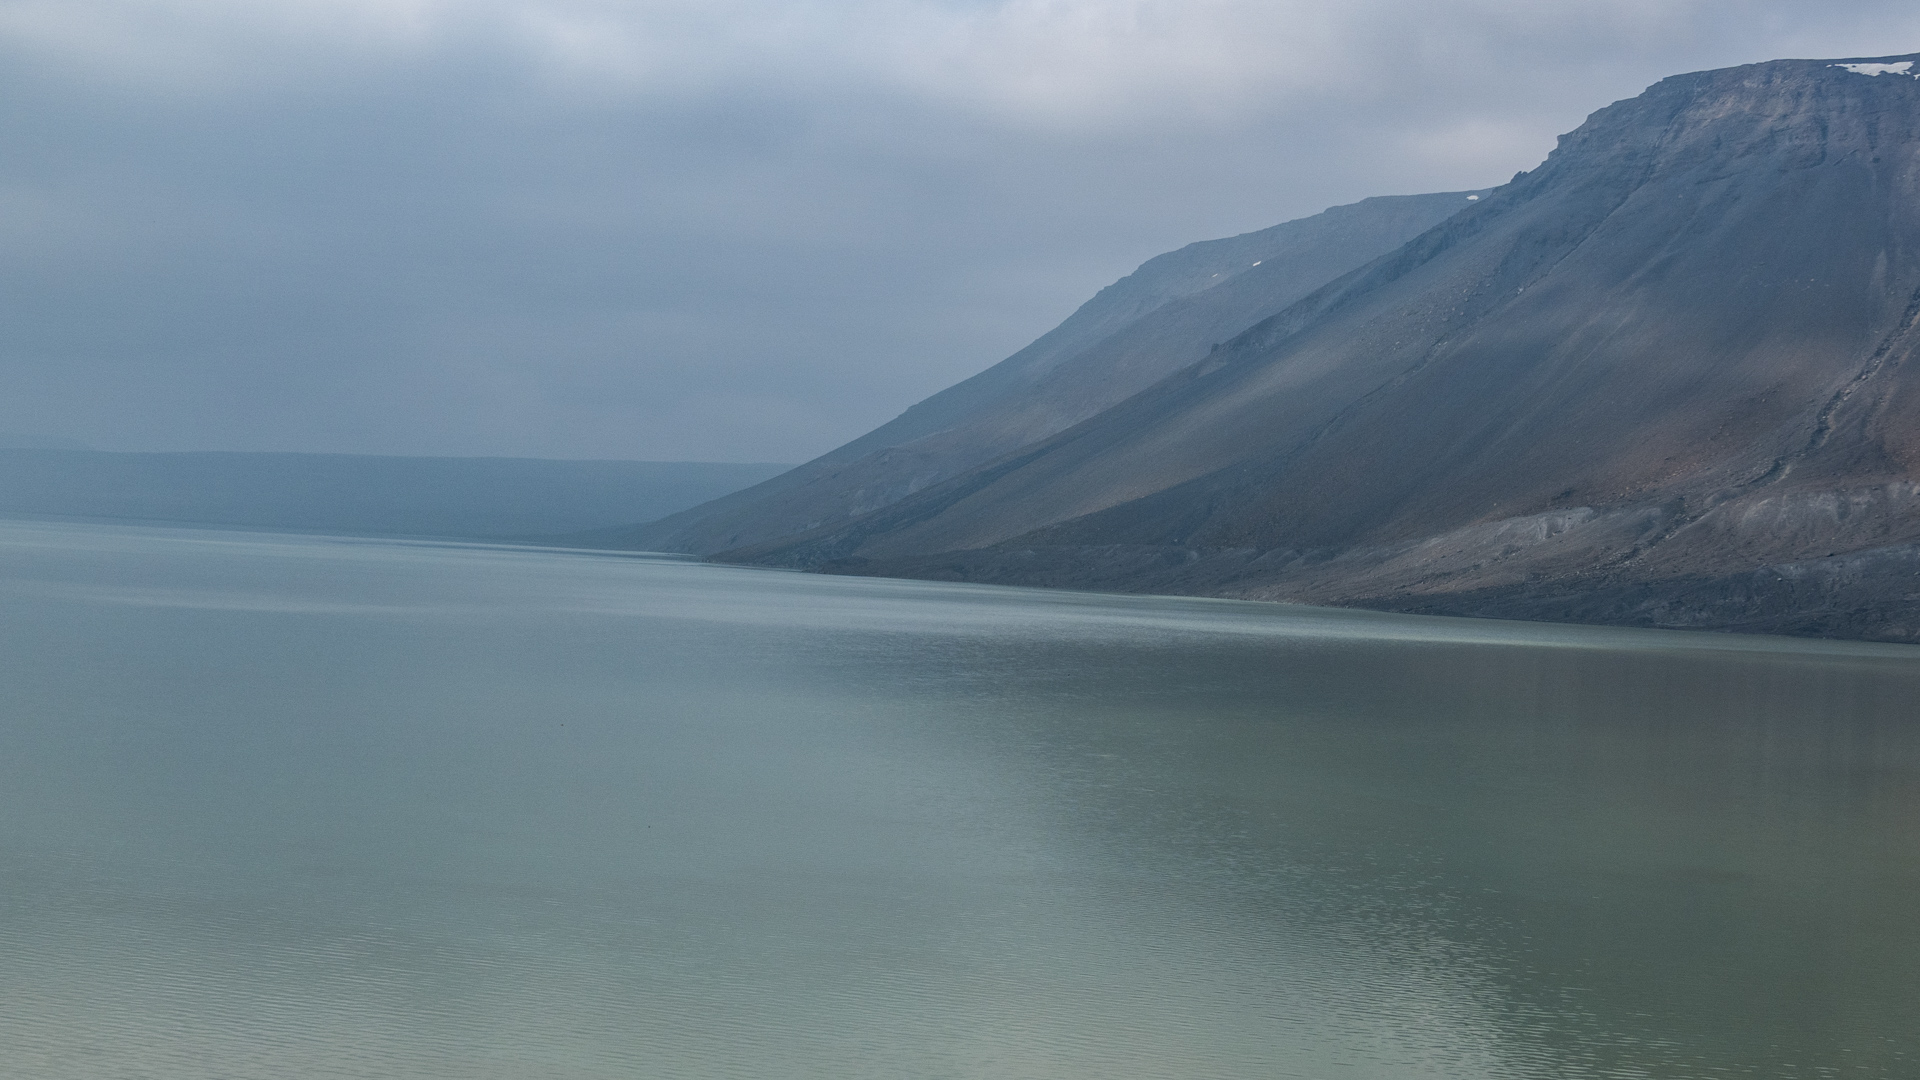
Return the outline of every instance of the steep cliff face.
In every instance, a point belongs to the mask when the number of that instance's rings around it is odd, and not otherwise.
[[[1072,428],[853,521],[727,557],[851,571],[1242,596],[1534,617],[1839,632],[1898,638],[1920,631],[1920,609],[1900,597],[1920,534],[1920,375],[1913,367],[1920,294],[1920,56],[1859,61],[1782,61],[1675,77],[1594,114],[1541,165],[1397,250],[1311,294],[1156,385]],[[1754,587],[1752,574],[1807,581],[1807,565],[1847,554],[1854,562],[1821,590]],[[1795,620],[1814,594],[1854,614]]]
[[[1095,296],[1060,326],[998,365],[918,404],[888,424],[781,477],[663,521],[599,536],[598,541],[704,554],[840,524],[1078,423],[1204,357],[1214,344],[1231,338],[1329,281],[1412,238],[1470,204],[1467,192],[1370,199],[1251,234],[1194,244],[1157,257]]]

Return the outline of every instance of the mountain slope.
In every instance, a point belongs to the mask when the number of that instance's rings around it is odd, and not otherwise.
[[[1674,77],[1593,115],[1538,167],[1404,246],[1309,296],[1151,388],[1071,429],[852,522],[724,557],[861,572],[1348,603],[1426,611],[1847,633],[1900,638],[1920,632],[1911,546],[1920,538],[1920,377],[1911,366],[1920,308],[1920,83],[1910,56],[1873,61],[1782,61]],[[1754,586],[1750,578],[1808,581],[1809,563],[1852,552],[1854,569],[1799,590]]]
[[[1469,204],[1467,192],[1369,199],[1253,233],[1195,244],[1157,257],[1095,296],[1059,326],[1007,360],[914,406],[886,425],[785,475],[726,498],[598,542],[700,553],[771,540],[851,519],[1086,419],[1206,355],[1208,350],[1347,271],[1401,244]]]

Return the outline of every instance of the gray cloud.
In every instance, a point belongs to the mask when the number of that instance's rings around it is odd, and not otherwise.
[[[756,460],[811,457],[1013,350],[1145,257],[1187,241],[1244,231],[1368,195],[1488,185],[1532,165],[1588,112],[1669,73],[1789,55],[1882,55],[1920,48],[1920,16],[1906,4],[1866,2],[1832,14],[1785,2],[1616,3],[1186,0],[539,2],[535,0],[66,0],[0,3],[0,379],[0,428],[123,449],[258,449]]]

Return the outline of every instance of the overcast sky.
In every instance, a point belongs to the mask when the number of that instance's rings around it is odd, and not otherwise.
[[[1909,0],[1832,5],[1753,0],[338,0],[0,0],[0,433],[76,440],[104,450],[216,449],[797,462],[833,447],[1015,350],[1147,257],[1190,241],[1253,230],[1363,196],[1491,186],[1534,164],[1589,112],[1669,74],[1785,56],[1871,56],[1920,50],[1920,6]]]

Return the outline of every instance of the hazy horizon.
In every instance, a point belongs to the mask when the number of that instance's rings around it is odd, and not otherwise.
[[[390,454],[351,451],[247,450],[106,450],[73,440],[16,436],[11,433],[0,432],[0,452],[19,451],[45,451],[63,453],[157,456],[202,455],[245,455],[252,456],[384,458],[407,460],[482,461],[486,460],[562,462],[569,463],[676,464],[696,465],[715,464],[790,468],[800,463],[791,461],[720,461],[677,459],[673,460],[622,458],[585,458],[533,455],[467,454]]]

